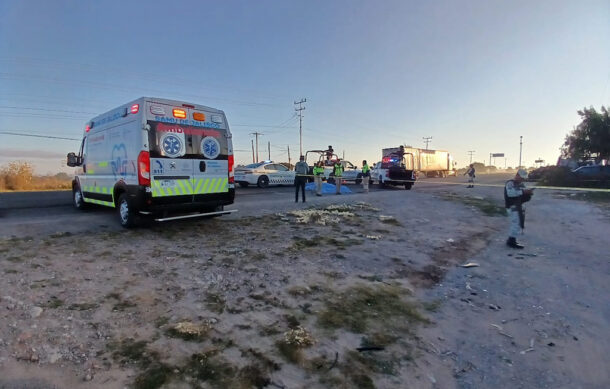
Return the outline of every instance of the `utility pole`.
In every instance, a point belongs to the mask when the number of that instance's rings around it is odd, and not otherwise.
[[[299,137],[300,151],[300,155],[303,155],[302,134],[302,118],[303,116],[302,111],[306,109],[301,105],[306,102],[306,98],[302,98],[299,102],[295,101],[294,104],[295,106],[298,105],[298,108],[295,107],[295,111],[296,111],[299,117]]]
[[[472,160],[473,154],[476,152],[473,150],[469,151],[468,152],[468,153],[470,157],[470,164],[472,164]]]
[[[250,135],[255,135],[256,145],[256,163],[260,162],[259,161],[258,144],[258,137],[264,135],[264,134],[257,132],[252,132],[254,133],[250,133]]]
[[[345,150],[343,150],[342,155],[342,160],[345,160]]]
[[[489,158],[489,165],[487,166],[492,166],[491,163],[492,153],[490,153]]]
[[[432,137],[424,137],[422,138],[426,145],[426,150],[428,150],[428,146],[432,139]]]
[[[270,151],[270,141],[268,141],[268,160],[271,160]]]
[[[519,162],[518,169],[521,168],[522,158],[522,140],[523,136],[520,136],[520,145]]]
[[[251,140],[252,150],[252,159],[253,157],[252,161],[253,163],[257,162],[255,160],[254,145],[254,140]]]
[[[290,170],[292,167],[291,168],[291,163],[290,150],[289,145],[287,145],[288,158],[289,166]]]

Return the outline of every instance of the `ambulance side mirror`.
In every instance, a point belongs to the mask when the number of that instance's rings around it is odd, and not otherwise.
[[[76,156],[74,152],[71,152],[67,154],[67,166],[74,167],[82,165],[82,158]]]

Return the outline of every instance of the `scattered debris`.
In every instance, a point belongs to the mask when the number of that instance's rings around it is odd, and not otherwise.
[[[377,240],[381,239],[381,236],[379,235],[367,235],[366,238],[373,240]]]
[[[42,314],[43,310],[43,308],[36,306],[35,306],[31,308],[29,312],[31,317],[33,318],[37,318],[38,317]]]
[[[459,266],[464,268],[479,267],[480,265],[476,262],[470,262],[463,264],[459,265]]]
[[[555,345],[555,343],[553,342],[549,342],[547,345],[550,347],[554,347]]]
[[[453,243],[456,241],[454,239],[450,238],[445,241],[449,243]]]
[[[284,341],[286,344],[293,345],[299,347],[307,347],[312,345],[315,343],[315,339],[313,337],[306,329],[299,325],[299,326],[284,333]]]
[[[368,346],[364,347],[359,347],[355,349],[360,352],[367,351],[381,351],[385,350],[385,347],[377,346]]]
[[[496,310],[500,310],[501,308],[500,306],[493,304],[489,304],[489,309]]]
[[[335,352],[335,358],[333,362],[329,368],[328,367],[328,371],[332,370],[337,364],[338,360],[339,353],[337,352]]]

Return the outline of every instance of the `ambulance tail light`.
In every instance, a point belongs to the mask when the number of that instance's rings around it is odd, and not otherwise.
[[[138,181],[139,185],[143,185],[148,186],[150,185],[150,156],[148,151],[141,151],[138,156]]]
[[[174,109],[172,110],[174,118],[185,119],[186,119],[187,115],[185,110],[179,109]]]
[[[228,170],[229,174],[228,183],[230,184],[234,184],[235,182],[233,169],[234,161],[234,157],[233,155],[229,155],[228,158]]]

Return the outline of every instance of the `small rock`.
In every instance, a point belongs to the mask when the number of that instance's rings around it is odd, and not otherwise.
[[[32,353],[32,355],[30,357],[30,361],[33,362],[38,362],[39,358],[39,357],[36,353]]]
[[[86,374],[84,378],[85,381],[91,381],[93,379],[93,375],[91,374]]]
[[[42,314],[43,310],[43,308],[36,306],[35,306],[31,308],[29,312],[31,317],[33,318],[37,318],[38,317]]]

